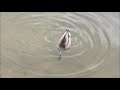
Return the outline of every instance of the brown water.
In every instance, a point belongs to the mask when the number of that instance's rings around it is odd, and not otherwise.
[[[84,13],[78,12],[25,12],[2,12],[1,15],[1,77],[119,77],[119,52],[120,48],[119,37],[120,34],[119,29],[119,13],[115,12],[93,12],[95,13],[89,12],[82,12]],[[72,44],[71,48],[64,52],[61,60],[58,60],[58,54],[57,43],[59,39],[66,29],[70,30],[72,37]]]

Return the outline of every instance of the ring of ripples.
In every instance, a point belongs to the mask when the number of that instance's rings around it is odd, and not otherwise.
[[[62,13],[49,12],[49,13],[45,12],[43,12],[38,13],[15,13],[11,15],[11,17],[6,20],[7,24],[9,24],[10,28],[9,34],[5,36],[4,33],[8,32],[9,27],[5,27],[7,28],[3,33],[2,48],[5,52],[2,52],[2,58],[4,62],[19,66],[28,71],[39,75],[65,76],[66,75],[82,74],[84,71],[84,73],[97,67],[103,63],[104,62],[104,58],[109,51],[110,49],[110,41],[108,36],[106,32],[104,31],[107,29],[102,23],[102,19],[96,15],[91,13],[80,13],[76,12],[70,13],[66,12]],[[64,33],[65,29],[69,29],[72,35],[72,45],[70,49],[64,52],[63,56],[61,61],[58,60],[58,56],[57,43],[62,34]]]

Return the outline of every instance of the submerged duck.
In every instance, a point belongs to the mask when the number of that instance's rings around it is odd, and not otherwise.
[[[60,39],[58,43],[59,54],[60,56],[63,52],[64,51],[70,48],[71,44],[71,34],[69,30],[67,28],[66,30]]]

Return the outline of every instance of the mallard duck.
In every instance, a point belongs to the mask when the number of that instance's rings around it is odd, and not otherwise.
[[[71,44],[71,34],[69,30],[67,28],[66,30],[60,39],[58,43],[59,54],[60,56],[63,52],[64,51],[70,48]]]

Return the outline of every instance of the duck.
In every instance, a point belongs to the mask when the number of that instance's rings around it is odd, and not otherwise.
[[[70,48],[71,44],[71,34],[69,29],[66,29],[66,30],[61,37],[58,42],[58,45],[59,55],[63,55],[61,54],[66,50]]]

